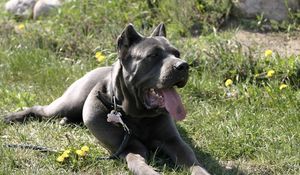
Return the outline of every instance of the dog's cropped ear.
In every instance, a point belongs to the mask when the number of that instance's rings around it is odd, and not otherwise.
[[[132,45],[142,40],[143,37],[135,30],[133,25],[132,24],[128,24],[122,32],[120,36],[118,37],[117,42],[118,52],[124,52],[122,51],[126,50]]]
[[[164,23],[160,23],[154,30],[150,36],[152,37],[157,36],[161,36],[166,37],[166,31]]]

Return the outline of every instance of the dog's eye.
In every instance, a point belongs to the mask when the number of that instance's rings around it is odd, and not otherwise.
[[[149,55],[150,58],[154,58],[158,56],[158,53],[153,53]]]
[[[150,50],[148,55],[146,56],[149,58],[159,58],[163,56],[164,50],[163,48],[159,47],[155,47]]]
[[[155,58],[153,59],[161,57],[161,55],[162,55],[160,51],[156,51],[158,52],[154,52],[148,55],[147,58],[151,59]]]

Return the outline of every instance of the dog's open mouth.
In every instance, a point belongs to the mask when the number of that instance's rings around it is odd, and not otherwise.
[[[186,112],[181,101],[181,99],[179,95],[173,87],[169,88],[164,88],[160,89],[150,88],[150,89],[146,91],[145,98],[145,105],[148,109],[159,108],[165,108],[169,113],[176,120],[182,120],[186,117]]]

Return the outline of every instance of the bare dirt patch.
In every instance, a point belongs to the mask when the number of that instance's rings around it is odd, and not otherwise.
[[[291,34],[287,33],[261,33],[242,30],[240,30],[235,33],[234,39],[242,44],[243,46],[257,49],[258,52],[264,52],[264,50],[269,49],[270,49],[275,52],[278,52],[279,55],[284,56],[296,55],[300,56],[300,32],[296,32]]]

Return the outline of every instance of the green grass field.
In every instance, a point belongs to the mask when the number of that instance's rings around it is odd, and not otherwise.
[[[116,60],[115,40],[127,23],[132,22],[142,34],[148,35],[155,25],[162,21],[166,22],[168,38],[182,53],[182,58],[190,63],[190,78],[186,88],[179,89],[189,116],[177,125],[183,137],[193,148],[206,169],[213,174],[300,174],[300,55],[283,55],[279,53],[258,51],[255,47],[246,49],[239,43],[232,39],[236,28],[231,28],[221,32],[213,32],[213,23],[202,23],[202,35],[192,37],[188,30],[197,19],[196,10],[200,8],[202,15],[213,14],[215,18],[226,9],[222,3],[215,10],[212,1],[205,1],[204,7],[191,8],[196,1],[181,1],[180,9],[167,1],[162,1],[157,8],[149,9],[147,3],[133,0],[110,1],[98,3],[98,1],[75,1],[68,3],[48,17],[35,21],[29,19],[19,21],[2,10],[0,12],[0,117],[7,113],[38,104],[47,104],[59,97],[70,84],[90,70],[103,65],[109,65]],[[7,125],[0,121],[0,174],[129,174],[125,162],[114,160],[95,160],[99,157],[108,155],[107,151],[102,148],[84,126],[60,126],[57,118],[49,121],[34,121],[23,124]],[[81,159],[74,156],[64,163],[56,162],[58,154],[19,149],[8,149],[2,145],[10,143],[25,143],[45,146],[56,150],[77,149],[84,145],[90,146],[90,150],[87,157]],[[164,174],[189,174],[187,170],[173,165],[167,157],[153,155],[148,162]],[[105,59],[100,62],[94,57],[97,52],[105,54]],[[0,0],[0,5],[4,4],[5,0]]]

